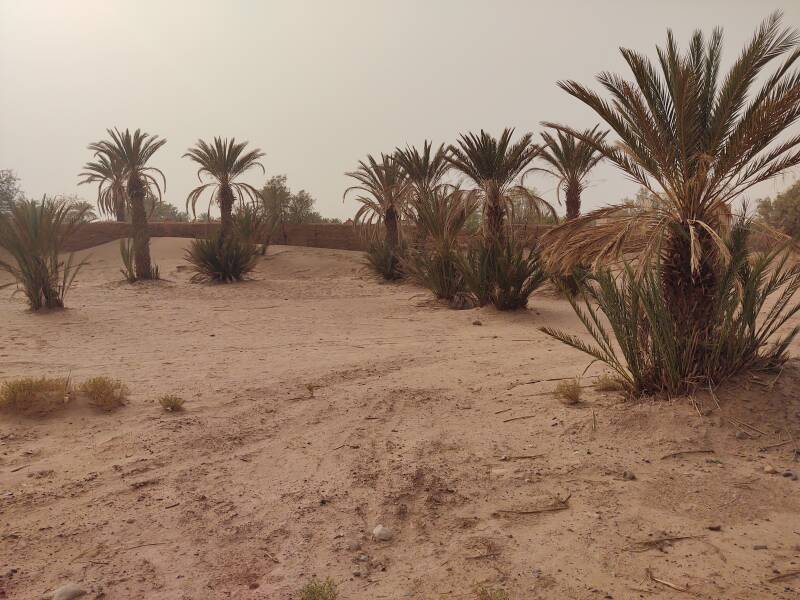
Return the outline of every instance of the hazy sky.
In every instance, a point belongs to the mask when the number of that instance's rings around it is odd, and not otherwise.
[[[454,141],[458,133],[483,128],[496,134],[505,126],[537,132],[543,119],[584,127],[596,123],[590,111],[556,87],[555,80],[571,78],[589,84],[601,69],[627,73],[616,48],[626,46],[653,54],[654,44],[663,42],[668,26],[685,42],[694,28],[725,27],[727,61],[734,59],[761,20],[777,7],[785,11],[785,24],[800,26],[800,0],[551,0],[543,1],[431,0],[203,1],[153,0],[0,0],[0,167],[16,170],[28,195],[76,193],[94,201],[96,190],[77,185],[77,174],[90,155],[85,145],[104,136],[106,127],[138,128],[167,137],[168,143],[151,162],[167,174],[167,200],[183,209],[186,195],[196,181],[194,167],[180,155],[199,137],[236,136],[264,149],[267,175],[286,173],[293,189],[305,188],[316,197],[323,215],[349,217],[354,211],[353,202],[340,199],[348,179],[342,174],[368,153],[379,153],[407,143]],[[609,166],[596,169],[592,187],[584,195],[585,206],[599,206],[633,194],[635,187]],[[753,190],[752,197],[775,193],[793,182],[793,175]],[[539,178],[533,184],[554,200],[553,183]],[[265,180],[257,170],[248,180],[257,185]]]

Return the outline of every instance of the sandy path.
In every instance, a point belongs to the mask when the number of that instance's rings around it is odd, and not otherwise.
[[[70,373],[77,380],[100,373],[124,379],[132,390],[130,406],[106,416],[76,406],[42,421],[0,416],[0,538],[0,591],[12,598],[37,598],[65,580],[104,590],[106,598],[293,598],[312,574],[337,580],[342,598],[474,598],[473,585],[504,588],[512,599],[685,597],[647,574],[704,598],[797,598],[800,576],[770,583],[768,579],[800,568],[800,482],[763,472],[765,464],[800,471],[792,456],[794,444],[759,452],[787,430],[800,438],[800,369],[792,362],[773,389],[747,381],[721,392],[722,409],[702,418],[689,401],[631,406],[587,386],[583,404],[566,408],[550,396],[554,383],[514,384],[579,374],[589,361],[536,330],[543,324],[581,331],[566,301],[538,294],[526,313],[502,314],[489,309],[454,311],[437,308],[414,286],[378,284],[362,271],[358,252],[274,246],[251,282],[227,286],[192,286],[180,266],[184,240],[154,239],[152,249],[166,282],[133,286],[119,282],[116,244],[96,248],[62,312],[32,316],[8,288],[0,292],[0,377]],[[187,399],[185,413],[162,414],[156,397],[175,392]],[[763,432],[741,440],[725,416],[735,416]],[[370,541],[369,532],[380,522],[396,532],[391,542]],[[533,510],[569,497],[567,509],[533,514],[506,512]],[[657,548],[637,547],[637,541],[692,536]],[[673,451],[711,448],[716,452],[660,459]]]

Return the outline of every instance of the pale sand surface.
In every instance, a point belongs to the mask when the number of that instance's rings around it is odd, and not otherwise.
[[[0,289],[0,378],[70,374],[74,381],[101,374],[123,379],[132,390],[129,405],[108,415],[75,404],[42,420],[0,415],[0,597],[36,598],[68,580],[105,593],[105,599],[299,598],[298,589],[313,575],[337,580],[341,599],[470,599],[477,584],[506,589],[512,599],[551,598],[602,599],[690,597],[668,586],[687,589],[698,598],[798,598],[800,576],[770,583],[769,578],[800,569],[800,482],[764,472],[764,466],[800,471],[792,450],[800,444],[800,370],[793,360],[772,389],[748,380],[719,391],[722,408],[702,417],[690,401],[629,403],[589,387],[600,366],[589,369],[582,405],[567,408],[550,395],[556,382],[523,382],[579,375],[590,360],[537,331],[542,324],[582,332],[567,302],[544,292],[534,296],[527,311],[504,315],[488,308],[453,312],[430,302],[424,291],[407,284],[380,284],[363,270],[359,252],[273,246],[250,282],[225,286],[193,285],[180,265],[186,240],[154,239],[153,254],[166,281],[132,286],[121,282],[117,244],[96,248],[67,299],[69,309],[39,316],[26,311],[22,296]],[[156,399],[167,392],[187,399],[184,413],[163,414]],[[395,531],[390,542],[371,541],[370,532],[379,522]],[[567,510],[530,514],[507,512],[534,510],[569,497]],[[731,415],[750,425],[753,438],[737,439]],[[636,542],[681,536],[698,536],[647,549]],[[790,430],[799,443],[760,451]],[[715,453],[661,459],[670,452],[715,449]],[[698,410],[716,408],[708,395],[697,395]]]

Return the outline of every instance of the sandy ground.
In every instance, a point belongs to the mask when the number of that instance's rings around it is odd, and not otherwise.
[[[800,482],[780,476],[786,468],[800,472],[792,444],[759,450],[800,433],[800,368],[793,360],[772,388],[769,379],[742,381],[719,390],[720,409],[704,394],[691,401],[625,403],[616,394],[597,392],[591,384],[600,367],[588,370],[582,404],[568,408],[551,396],[553,379],[581,374],[589,360],[538,331],[543,324],[581,332],[568,303],[545,293],[534,296],[527,311],[506,315],[490,309],[455,311],[440,308],[414,286],[378,283],[363,271],[358,252],[274,246],[250,282],[226,286],[192,285],[180,265],[184,240],[155,239],[152,252],[166,281],[132,286],[121,282],[116,244],[96,248],[68,298],[68,310],[39,315],[26,312],[22,296],[0,289],[0,378],[45,374],[80,379],[102,374],[123,379],[132,390],[129,405],[108,415],[75,404],[43,420],[0,416],[0,597],[35,598],[70,580],[107,599],[299,598],[298,589],[313,576],[334,578],[342,599],[471,599],[479,585],[506,590],[512,600],[540,598],[799,598],[800,582]],[[173,392],[187,399],[184,413],[162,413],[156,398]],[[395,532],[391,542],[374,541],[370,534],[378,523]],[[713,450],[664,458],[668,453]]]

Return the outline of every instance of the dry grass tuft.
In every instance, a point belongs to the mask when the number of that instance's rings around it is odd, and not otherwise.
[[[168,394],[160,397],[159,402],[161,406],[165,411],[170,412],[175,412],[183,410],[184,399],[172,394]]]
[[[0,388],[0,408],[13,412],[29,416],[44,415],[64,406],[69,401],[70,382],[68,378],[51,378],[45,377],[35,378],[27,377],[4,382]]]
[[[572,405],[580,402],[582,390],[578,379],[569,379],[558,383],[554,391],[554,395],[558,398],[565,404]]]
[[[300,600],[336,600],[338,597],[338,592],[335,584],[332,579],[327,578],[323,583],[314,578],[302,588],[300,595]]]
[[[509,600],[509,595],[504,590],[500,589],[491,589],[482,586],[476,589],[476,600]]]
[[[92,378],[82,383],[80,389],[88,398],[91,405],[99,409],[107,411],[111,411],[124,405],[127,398],[128,388],[123,382],[105,377],[101,376]]]
[[[624,383],[617,378],[607,374],[603,374],[596,379],[595,385],[595,389],[599,391],[604,391],[608,392],[613,391],[624,391],[625,389]]]

